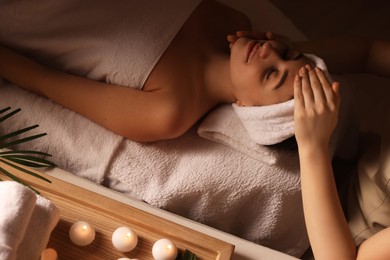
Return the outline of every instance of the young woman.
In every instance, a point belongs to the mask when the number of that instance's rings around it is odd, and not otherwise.
[[[338,82],[331,84],[320,69],[308,66],[301,69],[295,79],[294,86],[295,108],[294,107],[295,132],[298,145],[301,173],[301,180],[304,214],[309,237],[315,259],[390,259],[390,217],[389,212],[390,206],[388,185],[390,181],[390,164],[389,143],[382,152],[387,154],[387,158],[371,178],[373,181],[367,185],[370,178],[364,180],[365,171],[359,171],[360,197],[363,193],[364,203],[377,207],[373,210],[360,205],[360,209],[351,214],[361,211],[366,218],[366,223],[376,223],[372,226],[368,225],[362,227],[350,226],[355,238],[362,233],[370,231],[363,242],[356,249],[355,244],[339,200],[333,175],[329,147],[330,136],[337,123],[339,103],[340,103]],[[363,192],[364,188],[375,189],[369,193]],[[352,214],[349,218],[356,218]],[[377,196],[381,197],[378,202]]]
[[[301,52],[313,53],[325,59],[332,73],[359,70],[371,49],[372,42],[358,39],[336,39],[324,41],[297,43],[293,45],[296,51],[280,41],[276,41],[264,34],[257,34],[257,39],[246,37],[230,38],[230,48],[225,36],[240,30],[249,30],[251,26],[247,17],[237,11],[213,0],[205,0],[196,5],[167,48],[157,55],[158,62],[149,66],[150,73],[142,76],[146,81],[129,83],[133,88],[119,86],[68,74],[41,65],[5,48],[0,48],[0,76],[18,85],[48,98],[92,120],[114,132],[135,141],[151,141],[174,138],[183,134],[205,114],[219,104],[236,102],[244,106],[255,106],[279,103],[293,98],[293,87],[294,77],[302,66],[312,63]],[[145,37],[139,44],[138,49],[142,51],[149,42],[160,44],[158,39]],[[44,5],[38,5],[46,12],[52,12],[50,0]],[[35,13],[29,8],[38,8],[36,4],[17,10],[28,10],[28,14]],[[97,6],[106,0],[100,0],[85,7]],[[24,18],[17,21],[19,25],[30,21]],[[72,5],[72,1],[64,1],[65,5]],[[83,4],[74,10],[84,10]],[[131,5],[128,10],[123,6],[124,12],[131,11]],[[55,18],[50,26],[56,26]],[[109,7],[112,3],[108,1],[105,6]],[[160,3],[162,8],[168,3]],[[8,41],[7,36],[0,41]],[[261,43],[257,40],[269,40]],[[5,11],[6,5],[0,9]],[[140,33],[148,36],[148,32]],[[53,16],[58,14],[54,11]]]

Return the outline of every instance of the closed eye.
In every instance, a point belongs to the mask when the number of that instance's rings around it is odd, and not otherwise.
[[[276,72],[276,69],[272,68],[266,73],[266,79],[270,79],[269,78],[273,72]]]

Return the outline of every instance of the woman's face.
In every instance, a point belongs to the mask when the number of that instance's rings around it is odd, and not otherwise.
[[[235,88],[237,100],[246,106],[257,106],[274,104],[283,102],[293,98],[293,86],[294,78],[298,73],[299,69],[307,64],[313,65],[311,60],[296,51],[287,49],[282,43],[275,41],[260,41],[247,38],[240,38],[232,45],[231,50],[230,66],[231,72],[231,79]]]

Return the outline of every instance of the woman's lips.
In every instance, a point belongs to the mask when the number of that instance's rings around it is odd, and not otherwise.
[[[260,43],[259,41],[251,41],[248,45],[246,60],[247,62],[248,63],[252,57],[253,56],[256,54],[258,49],[259,49]]]

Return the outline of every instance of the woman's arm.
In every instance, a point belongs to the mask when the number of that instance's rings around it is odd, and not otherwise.
[[[300,72],[300,77],[297,76],[294,84],[295,110],[294,114],[296,139],[298,143],[299,156],[301,171],[301,185],[305,220],[311,245],[316,259],[356,259],[355,246],[340,204],[331,166],[331,161],[329,149],[329,142],[330,136],[336,125],[339,105],[338,83],[330,84],[321,70],[317,69],[311,69],[307,70],[303,68]]]
[[[183,130],[177,123],[175,108],[170,96],[165,91],[153,91],[149,92],[107,84],[53,70],[45,67],[25,57],[5,48],[0,47],[0,76],[19,86],[44,96],[92,120],[114,132],[135,141],[151,141],[176,137],[179,134],[176,129]]]

